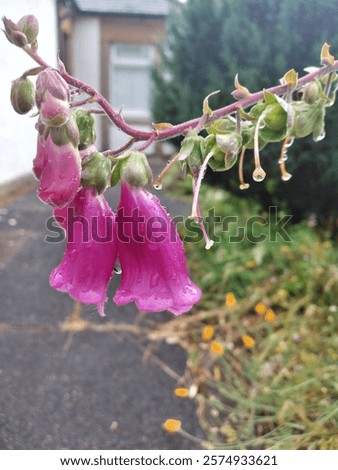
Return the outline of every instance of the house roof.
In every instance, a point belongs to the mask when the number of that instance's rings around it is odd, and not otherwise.
[[[134,15],[157,16],[166,16],[169,11],[169,0],[72,0],[76,8],[79,12],[89,14],[119,14]]]

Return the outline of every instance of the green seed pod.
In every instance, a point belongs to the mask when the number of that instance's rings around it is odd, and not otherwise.
[[[274,131],[280,131],[286,128],[287,120],[287,114],[285,110],[278,104],[268,105],[264,113],[264,121],[266,125],[270,129]]]
[[[306,103],[311,104],[315,103],[316,100],[320,97],[321,87],[319,82],[317,81],[313,81],[305,85],[303,92],[303,98]]]
[[[27,78],[20,78],[12,82],[10,97],[11,103],[15,111],[19,114],[25,114],[29,112],[33,108],[34,104],[34,85],[32,81]]]

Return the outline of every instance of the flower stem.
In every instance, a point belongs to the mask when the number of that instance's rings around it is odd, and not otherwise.
[[[239,163],[238,171],[240,184],[240,189],[242,190],[250,188],[248,183],[245,183],[244,176],[243,168],[244,162],[244,158],[246,150],[246,146],[244,145],[243,145],[240,156]]]
[[[192,213],[190,217],[191,218],[198,222],[199,217],[198,210],[198,199],[201,186],[203,178],[207,168],[207,165],[209,161],[213,156],[213,152],[211,151],[206,157],[201,166],[200,169],[196,183],[194,186],[194,191],[192,207]]]
[[[154,183],[155,190],[156,189],[161,189],[162,185],[162,180],[164,176],[169,170],[179,159],[179,154],[178,154],[170,160],[167,164],[165,168],[161,171]]]
[[[207,233],[204,223],[203,217],[201,211],[199,202],[197,202],[197,206],[198,222],[200,226],[205,242],[205,249],[208,250],[214,245],[214,241],[210,239]],[[192,178],[192,184],[193,192],[195,192],[195,180],[196,179]]]
[[[154,140],[166,140],[180,135],[191,129],[195,129],[200,126],[201,122],[207,124],[215,120],[226,116],[232,114],[241,108],[245,109],[263,99],[265,91],[277,95],[281,95],[287,92],[288,84],[282,84],[252,94],[227,106],[215,110],[204,121],[204,117],[195,118],[177,125],[158,131]],[[64,70],[58,71],[68,84],[91,96],[96,98],[96,102],[100,105],[108,117],[120,130],[129,135],[136,141],[147,141],[153,136],[154,130],[144,131],[134,128],[125,122],[121,114],[113,110],[110,104],[102,95],[89,85],[73,77]],[[333,65],[325,66],[314,71],[306,75],[298,80],[296,90],[301,88],[312,80],[321,78],[338,70],[338,60],[336,60]],[[34,51],[29,46],[23,48],[27,54],[43,68],[51,67]]]
[[[114,157],[122,153],[127,150],[134,144],[135,140],[134,138],[130,138],[124,145],[116,149],[112,149],[102,152],[103,155],[108,157],[110,156]]]

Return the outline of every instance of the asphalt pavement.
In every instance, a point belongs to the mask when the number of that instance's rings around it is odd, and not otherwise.
[[[185,430],[196,436],[202,436],[196,413],[196,402],[176,397],[173,392],[185,368],[186,354],[176,345],[163,343],[145,358],[145,351],[149,345],[142,335],[135,334],[142,318],[133,305],[118,307],[111,300],[118,281],[116,275],[107,292],[110,300],[106,307],[106,318],[100,318],[93,306],[81,306],[66,295],[51,288],[48,280],[50,272],[60,261],[65,248],[65,243],[45,243],[45,237],[48,233],[45,224],[52,211],[36,197],[36,182],[30,177],[15,182],[10,186],[0,188],[0,445],[1,449],[197,449],[199,445],[177,434],[171,434],[162,429],[162,423],[168,418],[180,419]],[[164,199],[164,203],[173,215],[187,212],[183,203]],[[163,312],[150,314],[153,321],[163,323],[170,320],[171,314]],[[118,192],[114,189],[109,196],[112,206],[116,205]]]

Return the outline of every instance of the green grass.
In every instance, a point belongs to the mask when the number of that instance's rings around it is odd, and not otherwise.
[[[336,248],[332,242],[303,223],[296,226],[287,225],[291,241],[285,242],[279,236],[276,242],[269,241],[269,229],[267,225],[255,226],[256,234],[266,235],[266,240],[260,243],[252,243],[246,239],[240,243],[230,243],[230,235],[236,233],[236,224],[230,225],[230,232],[222,232],[219,226],[215,232],[222,240],[206,251],[203,243],[185,243],[192,278],[203,290],[203,299],[191,315],[173,320],[172,332],[179,327],[179,340],[189,353],[187,374],[198,388],[199,416],[207,437],[202,446],[221,449],[249,449],[262,448],[285,449],[338,449],[338,343],[337,339],[338,257]],[[204,214],[212,206],[220,217],[238,215],[239,225],[244,227],[248,217],[261,215],[256,204],[249,200],[235,198],[221,190],[205,186],[200,194]],[[176,197],[190,197],[189,182],[180,182],[172,176],[173,191]],[[204,325],[213,325],[214,337],[210,341],[203,340],[202,333]],[[274,313],[271,318],[257,314],[255,309],[258,302]],[[213,339],[224,347],[224,354],[218,355],[212,353],[210,345]],[[230,292],[236,297],[236,303],[230,307],[225,305],[225,297]],[[253,348],[244,347],[243,334],[254,340]]]

